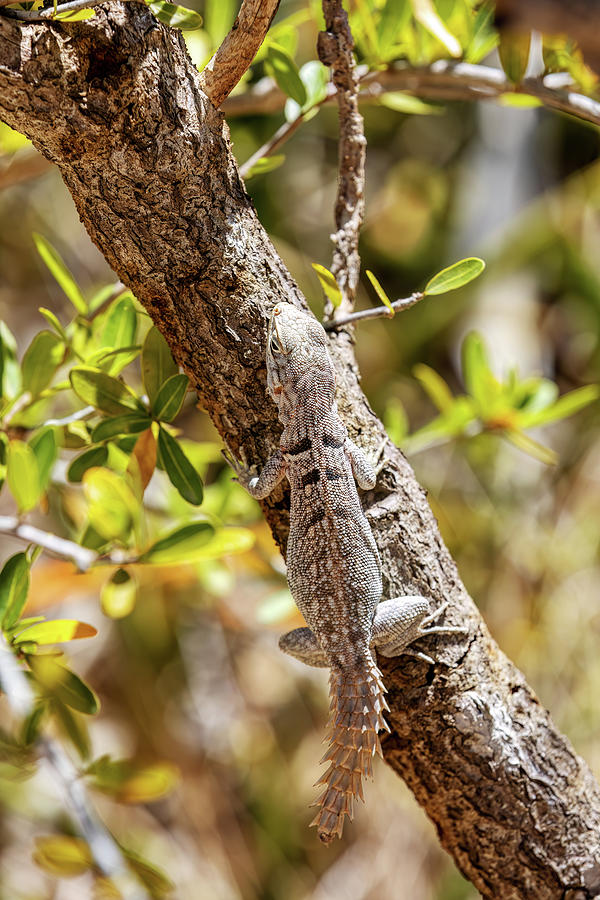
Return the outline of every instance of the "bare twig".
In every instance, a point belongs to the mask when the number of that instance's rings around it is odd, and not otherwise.
[[[75,766],[61,745],[51,737],[43,734],[37,740],[36,745],[42,756],[49,764],[58,782],[61,795],[67,799],[82,835],[88,844],[96,866],[101,873],[112,880],[126,900],[148,900],[148,895],[132,876],[118,845],[99,817],[88,796],[85,787]],[[0,631],[0,686],[13,713],[22,721],[34,711],[35,698],[31,686],[2,633]]]
[[[410,297],[397,299],[391,303],[392,311],[385,305],[353,312],[339,318],[331,319],[324,324],[325,331],[333,331],[340,327],[365,319],[369,319],[381,317],[392,318],[395,312],[405,311],[420,302],[426,295],[421,292],[415,292]]]
[[[11,516],[0,516],[0,533],[9,535],[25,542],[40,547],[51,555],[73,562],[81,572],[85,572],[95,564],[116,565],[124,565],[133,564],[138,561],[138,557],[129,557],[122,551],[117,549],[108,554],[103,555],[82,546],[74,542],[26,523],[20,522],[18,518]]]
[[[238,83],[254,58],[266,35],[279,4],[279,0],[243,0],[239,13],[230,31],[219,48],[200,75],[200,86],[217,109]]]
[[[453,61],[439,60],[429,66],[423,67],[398,66],[385,71],[368,72],[360,70],[362,90],[359,96],[359,102],[378,102],[381,93],[387,91],[404,91],[424,99],[445,100],[496,100],[504,94],[521,93],[528,94],[540,100],[545,106],[593,123],[600,126],[600,102],[580,93],[569,89],[569,76],[564,73],[552,73],[540,78],[527,78],[518,86],[513,85],[506,77],[503,71],[497,68]],[[261,82],[259,91],[252,90],[245,94],[229,98],[224,105],[224,112],[229,116],[254,115],[264,112],[272,113],[285,104],[285,96],[275,84],[268,91]],[[336,95],[335,89],[323,102],[331,102]]]
[[[335,245],[332,270],[342,293],[341,310],[348,312],[352,309],[357,287],[360,270],[360,258],[358,252],[358,239],[364,213],[364,186],[366,145],[363,120],[358,107],[358,79],[353,52],[354,45],[347,14],[343,8],[342,0],[322,0],[326,31],[319,33],[317,48],[319,57],[323,64],[331,67],[339,111],[339,176],[335,212],[336,233],[332,236]],[[326,318],[332,314],[332,308],[328,301],[325,308]]]
[[[50,7],[40,10],[24,10],[4,9],[0,15],[31,22],[40,22],[53,20],[58,13],[67,12],[73,12],[87,8],[91,8],[100,4],[104,0],[69,0],[69,2],[57,5],[56,8]]]

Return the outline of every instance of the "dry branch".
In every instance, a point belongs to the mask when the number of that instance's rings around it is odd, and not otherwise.
[[[359,234],[364,214],[364,191],[366,144],[363,119],[359,111],[358,102],[359,82],[353,53],[354,43],[347,15],[341,0],[322,0],[326,30],[319,33],[317,47],[319,58],[324,65],[331,67],[333,83],[335,87],[339,112],[338,187],[335,206],[336,231],[332,238],[335,246],[331,270],[337,281],[342,294],[341,313],[349,313],[353,306],[360,273],[360,259],[358,251]],[[333,309],[328,299],[325,310],[326,316],[331,316]]]
[[[237,84],[252,62],[265,37],[279,5],[279,0],[243,0],[242,6],[230,31],[201,74],[200,83],[202,89],[217,109]]]
[[[271,454],[280,432],[274,405],[266,399],[264,353],[267,313],[277,301],[305,302],[262,228],[238,176],[222,116],[200,91],[199,75],[189,62],[181,35],[159,24],[144,5],[112,0],[87,22],[47,26],[0,20],[0,117],[32,138],[37,147],[58,166],[90,234],[121,279],[144,304],[192,380],[210,416],[235,452],[242,446],[247,458],[259,464]],[[421,592],[437,604],[449,599],[448,622],[468,629],[468,637],[439,642],[435,668],[410,659],[381,660],[390,691],[392,734],[385,746],[386,760],[404,777],[438,828],[440,840],[485,897],[548,900],[590,898],[600,893],[600,790],[588,768],[557,730],[520,673],[498,649],[460,581],[424,496],[403,456],[388,441],[383,471],[376,489],[364,501],[383,558],[385,596]],[[350,338],[343,331],[330,341],[338,373],[340,411],[353,438],[373,449],[380,447],[385,432],[360,391]],[[262,506],[280,546],[285,546],[288,518],[287,498],[281,490]]]

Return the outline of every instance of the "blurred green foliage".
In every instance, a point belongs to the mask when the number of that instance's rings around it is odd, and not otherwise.
[[[82,780],[152,898],[397,898],[398,884],[408,884],[415,900],[469,900],[476,895],[441,852],[432,830],[397,778],[381,765],[366,804],[341,845],[326,853],[306,827],[327,702],[324,677],[279,655],[275,636],[299,623],[285,581],[281,560],[256,506],[232,480],[220,457],[221,444],[163,339],[135,298],[112,278],[84,235],[57,173],[4,188],[0,232],[0,515],[18,515],[92,554],[86,573],[3,536],[0,600],[1,629],[36,691],[36,707],[24,723],[3,722],[0,734],[0,800],[4,808],[1,900],[115,896],[34,760],[43,732],[58,735],[78,760]],[[600,272],[597,252],[600,191],[596,130],[528,107],[483,112],[461,103],[440,105],[397,91],[383,91],[363,106],[368,143],[367,216],[360,243],[365,277],[359,293],[360,308],[422,290],[428,296],[410,311],[357,326],[357,348],[366,391],[392,438],[404,447],[429,495],[446,541],[501,646],[520,666],[577,748],[600,772],[597,726],[600,548],[597,511],[600,495],[598,396],[600,373]],[[273,80],[288,99],[279,113],[230,118],[231,140],[240,163],[258,155],[246,177],[260,217],[319,315],[324,293],[335,306],[340,293],[328,267],[337,165],[336,112],[326,103],[328,72],[314,56],[322,17],[318,0],[285,0],[267,39],[236,92],[240,96]],[[499,44],[501,63],[516,89],[507,102],[520,102],[529,44],[513,35],[499,36],[493,27],[493,3],[471,0],[357,0],[349,5],[357,58],[365,74],[392,65],[424,65],[450,57],[478,64]],[[196,12],[159,1],[149,4],[160,19],[182,27],[193,61],[202,69],[227,32],[238,10],[234,0],[206,0]],[[575,88],[595,97],[597,78],[568,39],[544,35],[542,49],[546,72],[569,72]],[[21,136],[0,126],[0,164],[6,168],[33,152]],[[277,130],[302,119],[284,154],[261,156],[260,149]],[[478,165],[482,170],[486,211],[475,236],[467,230],[480,187],[471,180]],[[467,287],[466,273],[475,252],[486,258],[487,273]],[[523,175],[509,206],[509,176]],[[517,151],[504,144],[510,133],[524,136]],[[449,285],[458,271],[460,291],[436,296]],[[495,181],[493,161],[501,160],[503,179]],[[458,270],[447,264],[464,255]]]

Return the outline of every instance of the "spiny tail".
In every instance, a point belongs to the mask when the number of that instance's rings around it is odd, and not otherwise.
[[[380,673],[372,658],[367,657],[348,670],[330,670],[330,712],[329,729],[326,738],[329,742],[328,749],[320,763],[330,761],[330,767],[317,783],[327,785],[324,792],[314,805],[319,805],[319,810],[311,824],[317,826],[319,839],[325,843],[330,843],[336,835],[341,838],[345,814],[352,820],[354,798],[359,797],[364,800],[362,789],[362,777],[372,777],[372,759],[375,753],[382,754],[378,731],[384,729],[390,731],[384,719],[384,710],[389,709],[384,697],[385,690]]]

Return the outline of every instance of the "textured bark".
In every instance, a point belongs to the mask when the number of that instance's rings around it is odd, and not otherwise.
[[[188,61],[181,35],[160,25],[145,6],[112,2],[85,23],[26,25],[0,19],[0,117],[32,138],[37,147],[59,167],[89,233],[124,283],[133,290],[165,335],[175,355],[197,387],[202,403],[235,451],[242,445],[249,459],[262,464],[275,446],[279,430],[275,407],[266,397],[264,354],[266,314],[275,301],[305,302],[262,229],[239,178],[222,116],[199,91],[198,73]],[[385,744],[386,760],[405,778],[437,827],[442,843],[485,897],[583,900],[600,894],[600,790],[587,767],[558,732],[521,675],[497,648],[459,579],[422,491],[403,456],[388,443],[385,466],[376,490],[364,498],[383,559],[386,596],[420,591],[437,603],[450,599],[448,621],[468,628],[467,636],[441,639],[435,649],[439,662],[434,668],[410,659],[380,660],[390,693],[392,734]],[[340,411],[352,434],[366,449],[377,449],[385,435],[359,388],[351,337],[343,332],[331,338],[340,384]],[[279,544],[284,546],[288,527],[287,498],[281,490],[263,507]]]

